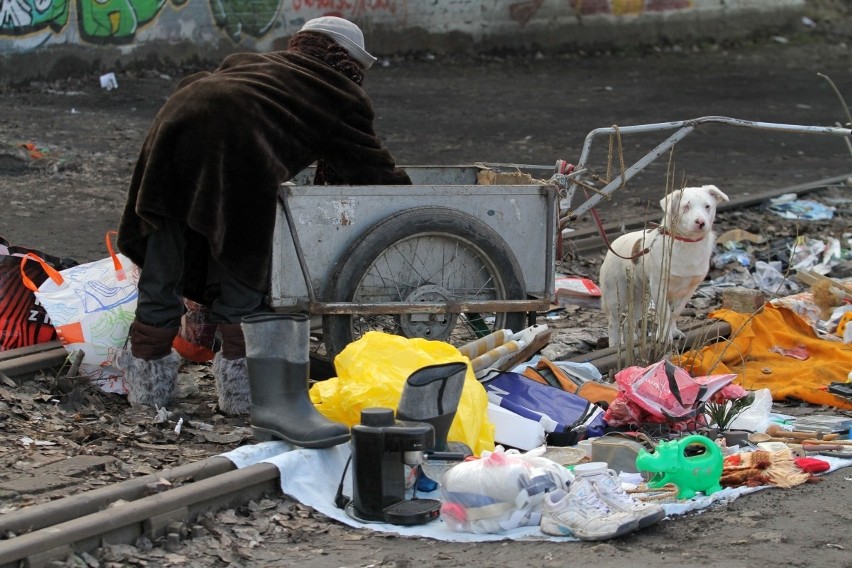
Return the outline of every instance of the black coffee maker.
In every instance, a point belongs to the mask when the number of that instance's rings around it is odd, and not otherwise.
[[[432,425],[421,422],[409,422],[396,420],[394,410],[387,408],[366,408],[361,411],[361,423],[351,427],[351,449],[353,496],[345,511],[350,517],[363,522],[384,522],[401,525],[423,524],[438,517],[441,502],[431,499],[405,499],[405,466],[417,467],[423,462],[424,452],[431,450],[435,442],[435,433]]]

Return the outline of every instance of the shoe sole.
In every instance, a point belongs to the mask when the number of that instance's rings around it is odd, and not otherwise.
[[[275,440],[281,440],[299,447],[310,449],[319,449],[328,448],[348,442],[350,439],[350,433],[330,438],[326,438],[318,441],[312,441],[298,440],[290,438],[277,431],[259,427],[253,427],[252,430],[254,438],[260,442]]]
[[[646,528],[657,523],[665,518],[666,514],[664,510],[654,514],[646,516],[642,518],[638,519],[638,523],[637,530]]]
[[[639,526],[637,521],[631,521],[619,526],[615,532],[608,532],[604,534],[587,533],[581,534],[583,531],[579,532],[553,520],[548,518],[543,518],[540,527],[541,532],[553,536],[570,536],[586,541],[595,541],[606,540],[619,537],[638,529]]]

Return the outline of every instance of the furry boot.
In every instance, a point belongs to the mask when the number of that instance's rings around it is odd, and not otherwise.
[[[251,400],[246,362],[246,357],[235,359],[227,359],[221,351],[214,356],[212,370],[216,383],[219,407],[227,415],[245,415],[249,413],[251,405]]]
[[[177,377],[182,358],[174,350],[164,357],[150,361],[132,356],[131,352],[125,350],[118,353],[115,363],[117,367],[125,372],[124,377],[128,390],[128,400],[132,406],[142,405],[154,408],[164,407],[173,401],[177,391]]]
[[[129,348],[118,353],[115,359],[115,365],[125,372],[124,378],[128,389],[128,401],[133,405],[142,405],[156,408],[165,406],[173,400],[177,390],[177,377],[182,358],[170,347],[179,329],[175,328],[160,328],[141,323],[137,320],[133,322],[130,333]]]
[[[244,336],[240,324],[219,324],[218,329],[222,344],[221,351],[215,355],[212,370],[216,383],[219,406],[224,413],[230,415],[244,415],[249,413],[251,405],[251,400],[247,368]]]

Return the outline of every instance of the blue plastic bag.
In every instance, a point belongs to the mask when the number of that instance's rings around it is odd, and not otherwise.
[[[606,425],[602,408],[577,395],[546,385],[534,381],[520,374],[511,372],[502,372],[492,376],[487,376],[481,380],[487,392],[489,401],[515,413],[533,420],[542,422],[549,439],[556,438],[550,434],[567,434],[574,432],[579,433],[579,439],[603,435]]]

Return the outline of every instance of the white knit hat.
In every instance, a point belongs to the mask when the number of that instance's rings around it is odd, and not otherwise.
[[[299,31],[312,31],[322,33],[332,38],[350,54],[365,70],[370,68],[377,59],[365,50],[363,33],[357,25],[342,18],[331,16],[325,16],[308,20]]]

